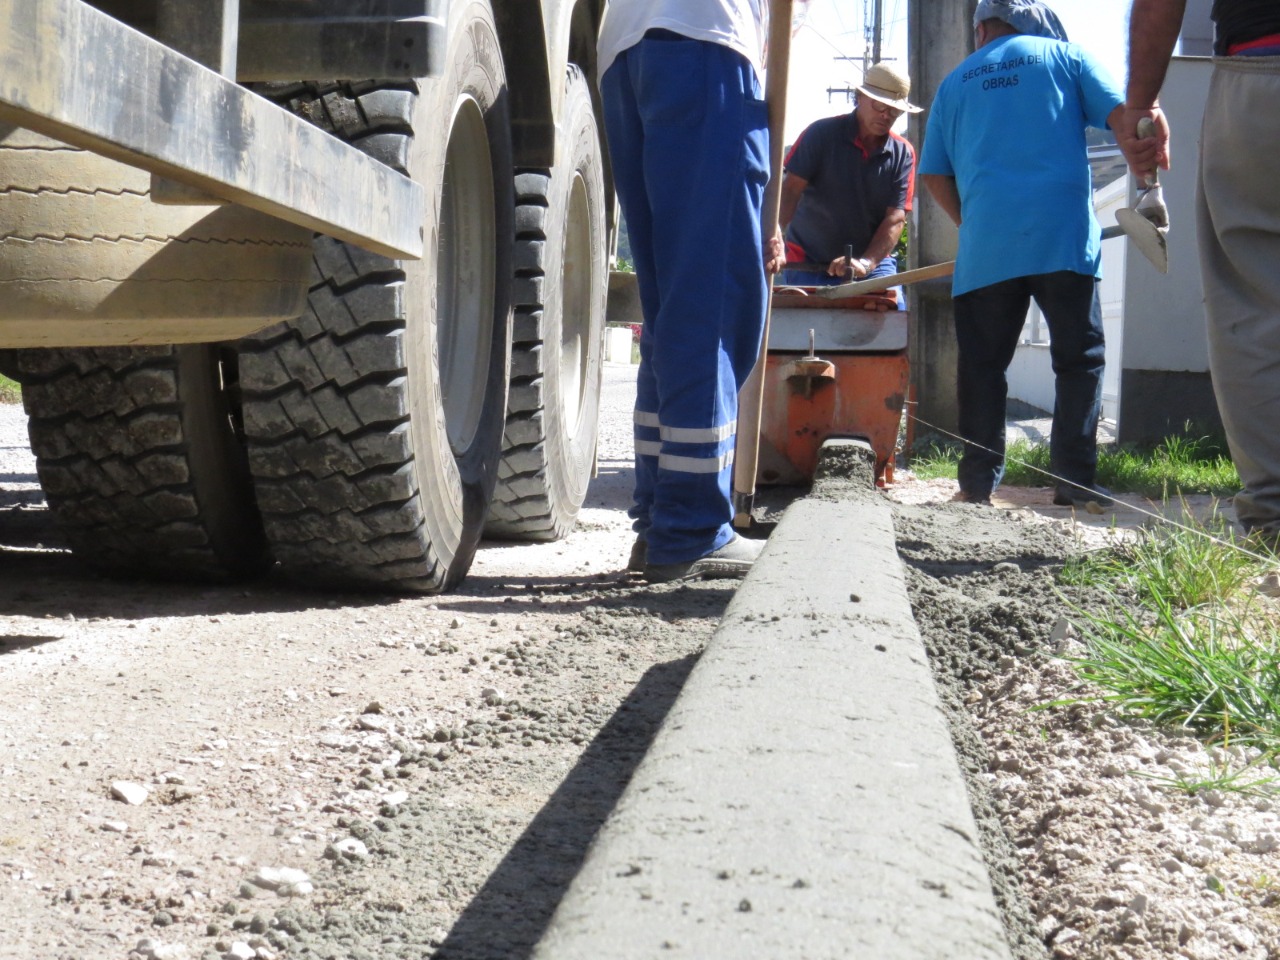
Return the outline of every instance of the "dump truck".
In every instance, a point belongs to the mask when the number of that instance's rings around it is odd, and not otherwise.
[[[103,572],[218,581],[254,575],[274,564],[295,581],[333,588],[437,592],[461,581],[483,536],[551,541],[572,528],[593,470],[610,246],[615,216],[595,80],[595,42],[605,0],[0,0],[0,371],[20,382],[40,483],[58,528],[76,555]]]

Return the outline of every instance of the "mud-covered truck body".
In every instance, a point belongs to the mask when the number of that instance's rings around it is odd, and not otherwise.
[[[481,536],[555,540],[572,527],[593,467],[611,213],[594,78],[595,41],[603,0],[0,0],[0,370],[20,381],[41,483],[62,534],[80,558],[106,571],[217,579],[250,575],[273,563],[306,584],[418,591],[446,590],[464,576]]]

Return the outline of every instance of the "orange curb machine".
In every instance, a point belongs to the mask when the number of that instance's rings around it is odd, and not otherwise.
[[[813,295],[804,288],[781,287],[774,291],[765,362],[759,452],[756,480],[759,485],[788,485],[812,482],[821,447],[828,438],[864,439],[874,451],[876,485],[892,483],[894,459],[908,386],[908,345],[910,313],[897,309],[893,294],[880,293],[829,300]]]

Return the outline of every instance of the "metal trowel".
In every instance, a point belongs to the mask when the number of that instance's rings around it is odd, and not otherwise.
[[[1169,215],[1158,179],[1158,173],[1147,178],[1135,207],[1117,210],[1116,221],[1126,234],[1160,273],[1165,274],[1168,270],[1167,234],[1169,226]],[[1138,122],[1136,133],[1141,140],[1155,135],[1154,123],[1147,117]]]

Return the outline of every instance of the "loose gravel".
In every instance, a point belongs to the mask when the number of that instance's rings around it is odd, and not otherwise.
[[[633,368],[609,366],[599,474],[577,532],[562,544],[484,546],[462,591],[440,598],[393,598],[309,593],[270,578],[237,587],[204,588],[107,581],[84,573],[59,546],[35,484],[20,409],[0,406],[0,910],[0,959],[53,960],[88,957],[213,958],[524,958],[538,938],[600,824],[618,797],[724,609],[732,584],[644,587],[625,576]],[[898,543],[986,836],[990,865],[1020,958],[1280,957],[1280,836],[1271,799],[1210,792],[1188,797],[1154,779],[1204,767],[1210,756],[1195,741],[1119,722],[1093,706],[1031,712],[1068,691],[1075,680],[1055,655],[1074,649],[1053,575],[1081,537],[1060,512],[945,504],[953,488],[900,478]]]
[[[908,569],[914,612],[929,651],[984,839],[994,887],[1005,914],[1011,944],[1020,958],[1151,960],[1159,958],[1276,960],[1280,953],[1280,791],[1265,786],[1259,796],[1211,789],[1189,794],[1174,785],[1229,763],[1239,766],[1253,758],[1242,748],[1210,749],[1193,739],[1116,718],[1095,702],[1044,710],[1045,705],[1088,693],[1065,659],[1084,651],[1071,619],[1071,606],[1086,609],[1100,601],[1085,591],[1063,590],[1055,580],[1064,558],[1080,548],[1082,529],[1056,511],[1010,510],[942,502],[943,497],[907,494],[895,514],[899,552]]]

